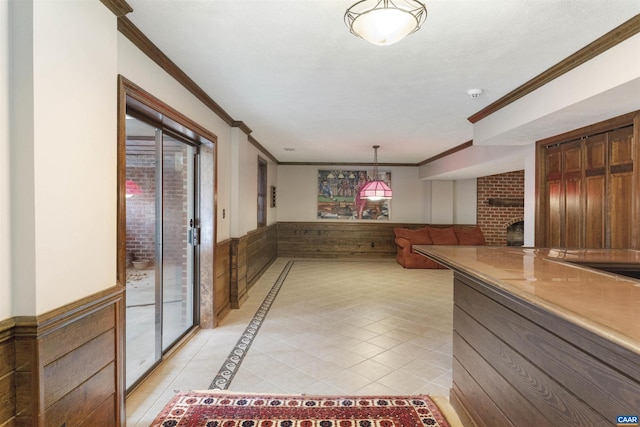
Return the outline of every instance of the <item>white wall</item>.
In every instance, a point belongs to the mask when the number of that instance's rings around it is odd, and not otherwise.
[[[8,0],[0,0],[0,320],[12,317],[11,267],[10,226],[10,196],[9,127],[9,8]]]
[[[534,246],[535,242],[535,224],[536,190],[536,144],[533,143],[527,146],[528,154],[525,158],[525,171],[524,200],[525,204],[524,209],[524,246]]]
[[[268,173],[267,171],[268,178],[267,189],[268,193],[267,198],[267,224],[270,225],[277,223],[277,211],[278,197],[276,194],[276,207],[271,207],[272,196],[271,191],[271,187],[275,185],[276,189],[278,185],[278,167],[271,159],[265,158],[268,162]],[[278,188],[276,192],[277,195]]]
[[[456,224],[477,224],[477,179],[473,178],[473,179],[460,180],[454,181],[454,200],[453,223]]]
[[[123,35],[118,32],[118,55],[117,72],[143,89],[208,130],[217,137],[216,151],[217,185],[217,218],[216,241],[220,242],[231,237],[231,229],[236,213],[232,208],[232,159],[233,155],[232,132],[242,132],[237,128],[232,128],[156,64],[145,55]],[[225,213],[223,218],[223,208]]]
[[[230,178],[232,183],[232,200],[230,212],[231,216],[231,237],[240,237],[244,235],[248,232],[257,228],[257,181],[258,159],[258,150],[248,142],[248,135],[239,128],[232,129],[232,174]]]
[[[454,206],[455,200],[454,181],[431,181],[432,190],[431,217],[431,223],[436,224],[452,224],[454,221]]]
[[[11,119],[11,175],[10,180],[12,231],[11,240],[12,262],[12,315],[32,315],[42,313],[114,285],[116,281],[115,260],[116,256],[115,163],[116,111],[114,78],[116,67],[115,16],[99,2],[37,0],[11,3],[12,42]]]
[[[640,109],[640,97],[628,95],[640,92],[640,33],[630,38],[509,105],[481,120],[474,125],[474,144],[502,144],[525,143],[549,137]]]
[[[473,210],[474,221],[465,223],[475,223],[476,195],[472,193],[471,182],[460,183],[460,197],[454,198],[453,181],[421,181],[418,176],[419,167],[387,167],[380,171],[391,171],[391,185],[393,192],[393,198],[391,202],[390,221],[396,223],[454,223],[454,209],[459,213],[460,220],[471,221],[470,217],[463,213]],[[326,166],[280,165],[278,169],[277,185],[278,189],[277,221],[317,221],[317,203],[318,171],[322,169],[351,170],[352,166]]]

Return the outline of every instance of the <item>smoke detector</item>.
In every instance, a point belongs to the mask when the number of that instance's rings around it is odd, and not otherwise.
[[[469,89],[467,92],[467,93],[470,98],[477,98],[482,94],[483,90],[481,89]]]

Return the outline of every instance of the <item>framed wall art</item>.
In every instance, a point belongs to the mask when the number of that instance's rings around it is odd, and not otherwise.
[[[390,200],[373,201],[359,198],[358,192],[365,184],[374,179],[366,170],[318,170],[317,201],[317,218],[331,220],[389,220],[390,214]],[[391,186],[391,172],[379,172],[378,180],[384,181],[387,185]]]

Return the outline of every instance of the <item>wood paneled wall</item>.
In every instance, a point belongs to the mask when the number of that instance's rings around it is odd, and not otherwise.
[[[241,304],[248,296],[247,292],[250,286],[258,280],[261,275],[266,269],[275,259],[277,255],[277,231],[276,225],[265,227],[261,227],[239,238],[235,238],[231,239],[230,294],[230,300],[231,308],[239,308]]]
[[[277,228],[275,224],[270,226],[260,228],[250,232],[246,235],[239,238],[233,238],[217,244],[215,254],[215,270],[214,301],[216,324],[233,308],[239,308],[241,304],[248,295],[248,289],[259,279],[262,274],[275,260],[277,256]],[[200,325],[204,327],[212,327],[205,325]]]
[[[123,339],[123,288],[117,286],[37,317],[18,317],[0,324],[0,426],[119,426],[124,424]]]
[[[16,416],[16,401],[15,390],[16,372],[15,353],[14,324],[13,319],[8,319],[0,322],[0,426],[15,426]]]
[[[478,280],[456,272],[454,282],[454,304],[453,385],[450,396],[452,404],[465,425],[534,427],[541,426],[594,426],[615,425],[617,415],[635,414],[640,404],[640,363],[636,354],[573,323]]]
[[[274,262],[277,257],[277,224],[260,228],[249,233],[247,241],[247,284],[249,288],[255,283],[269,266]]]
[[[327,222],[279,222],[277,230],[277,252],[279,257],[304,258],[387,258],[396,256],[395,236],[393,231],[394,227],[419,228],[428,224],[406,224],[371,221],[372,222],[353,222],[349,223]]]
[[[226,315],[231,308],[231,298],[230,294],[231,284],[231,240],[229,239],[216,245],[215,254],[215,277],[213,297],[213,301],[215,317],[214,325],[210,325],[200,324],[204,328],[210,328],[217,325],[222,318]]]
[[[247,263],[246,250],[248,237],[246,235],[239,238],[231,238],[230,259],[231,259],[230,270],[230,302],[231,308],[235,309],[240,308],[241,303],[247,298],[247,278],[246,274],[247,270]]]

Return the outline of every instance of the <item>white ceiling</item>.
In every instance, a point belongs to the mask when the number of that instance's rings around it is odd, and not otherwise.
[[[380,145],[378,159],[380,163],[418,163],[473,138],[473,126],[467,118],[640,12],[640,0],[431,0],[426,2],[428,17],[422,29],[395,45],[384,47],[374,46],[350,34],[343,21],[344,12],[356,0],[126,0],[135,11],[126,16],[235,120],[242,121],[252,130],[251,135],[280,162],[372,162],[374,144]],[[474,100],[467,96],[467,89],[482,88],[483,94]]]

